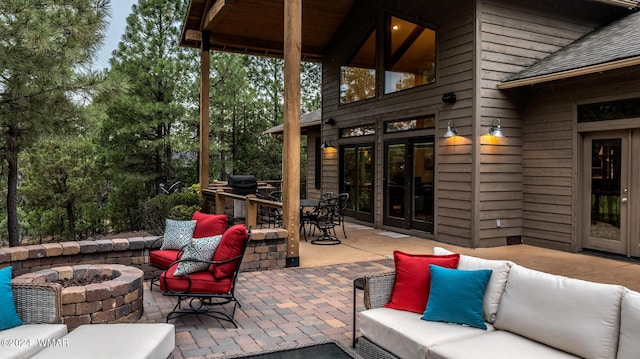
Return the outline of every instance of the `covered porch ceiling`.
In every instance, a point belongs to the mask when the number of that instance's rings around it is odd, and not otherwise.
[[[282,57],[284,44],[284,0],[190,0],[179,44],[183,47],[201,48],[203,30],[209,32],[210,46],[211,50],[252,54],[261,56]],[[302,7],[302,61],[321,61],[327,47],[352,6],[356,0],[304,0]]]

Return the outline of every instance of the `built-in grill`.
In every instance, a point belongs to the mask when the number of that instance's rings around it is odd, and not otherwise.
[[[256,194],[257,192],[257,180],[255,176],[251,175],[233,175],[228,177],[228,186],[232,188],[232,193],[241,195]]]

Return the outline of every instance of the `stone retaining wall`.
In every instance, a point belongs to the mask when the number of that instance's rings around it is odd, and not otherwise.
[[[162,243],[158,236],[143,237],[121,238],[53,243],[15,247],[0,248],[0,268],[12,265],[14,277],[24,274],[55,267],[83,264],[118,264],[134,266],[143,271],[146,280],[160,275],[161,271],[149,264],[148,254],[150,250],[158,249]],[[246,251],[241,270],[246,271],[277,269],[285,268],[286,262],[286,253],[287,231],[281,228],[275,229],[258,229],[252,230],[252,239]]]

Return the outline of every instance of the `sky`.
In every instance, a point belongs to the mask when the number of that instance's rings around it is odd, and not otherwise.
[[[138,0],[111,0],[111,18],[108,19],[109,25],[102,47],[98,53],[95,61],[94,62],[94,68],[97,70],[103,69],[109,67],[109,60],[111,57],[111,53],[117,48],[126,27],[126,19],[131,12],[132,5],[137,4]]]

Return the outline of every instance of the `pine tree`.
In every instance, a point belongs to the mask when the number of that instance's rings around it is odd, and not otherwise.
[[[62,130],[77,109],[77,101],[99,84],[99,77],[89,70],[92,58],[102,40],[110,7],[110,0],[2,0],[0,4],[0,98],[0,157],[7,167],[7,224],[10,247],[19,245],[17,205],[18,167],[19,154],[28,149],[44,134]]]
[[[160,192],[160,184],[174,182],[176,175],[176,166],[173,162],[172,134],[185,118],[185,105],[187,101],[197,100],[197,95],[193,98],[186,98],[193,79],[189,69],[194,66],[194,54],[177,46],[187,3],[181,0],[140,0],[132,9],[122,38],[110,61],[111,68],[109,76],[121,76],[126,78],[129,85],[128,94],[106,104],[108,119],[103,123],[101,142],[106,154],[106,161],[113,184],[110,200],[112,221],[123,228],[138,229],[140,221],[138,208],[141,202]]]

